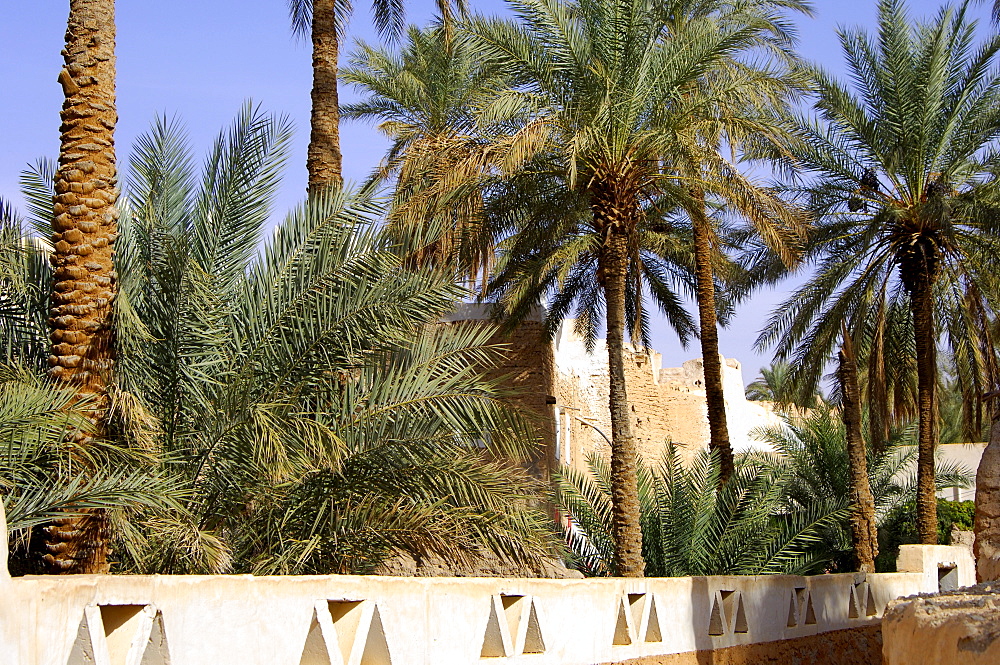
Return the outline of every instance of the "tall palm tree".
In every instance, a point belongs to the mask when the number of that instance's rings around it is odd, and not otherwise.
[[[339,125],[340,118],[338,80],[338,70],[340,46],[353,8],[351,3],[334,0],[287,0],[293,32],[310,40],[312,52],[313,84],[311,94],[310,138],[307,155],[308,189],[314,194],[331,185],[339,185],[342,180],[342,160]],[[376,28],[381,35],[395,37],[402,33],[404,24],[404,7],[401,0],[372,0],[372,11]],[[440,14],[451,30],[453,7],[451,0],[436,0]],[[461,13],[466,12],[466,0],[455,0],[454,6]]]
[[[72,389],[80,398],[90,400],[90,413],[99,434],[103,431],[109,379],[114,357],[112,314],[116,291],[113,252],[118,214],[115,204],[118,197],[114,142],[114,130],[117,119],[115,89],[115,0],[71,0],[64,53],[64,66],[58,78],[64,92],[59,165],[56,175],[52,227],[53,252],[51,258],[54,270],[49,321],[51,328],[50,378]],[[88,517],[75,517],[58,520],[46,528],[46,560],[53,573],[104,573],[108,569],[104,519],[99,511]],[[83,446],[88,435],[77,430]]]
[[[850,337],[845,325],[843,345],[838,355],[837,377],[841,395],[841,405],[850,480],[852,511],[851,523],[852,543],[857,571],[875,573],[875,560],[878,555],[878,537],[875,519],[875,505],[869,481],[866,448],[862,430],[862,416],[863,412],[858,376],[857,360]]]
[[[981,343],[975,311],[994,312],[997,302],[989,267],[998,247],[998,183],[992,175],[1000,165],[997,140],[1000,136],[1000,80],[995,69],[1000,37],[991,34],[977,47],[972,23],[966,17],[967,3],[944,9],[931,21],[911,24],[901,0],[882,0],[879,5],[879,26],[874,38],[858,29],[841,30],[840,37],[853,83],[846,86],[821,70],[814,71],[818,118],[797,118],[803,137],[794,160],[810,177],[791,188],[808,200],[819,223],[810,250],[819,267],[815,276],[780,307],[759,340],[764,343],[782,338],[778,351],[779,360],[801,343],[828,350],[844,322],[853,327],[886,310],[879,303],[905,302],[912,336],[916,371],[919,461],[918,528],[924,543],[936,543],[936,504],[934,492],[934,449],[938,439],[937,388],[937,348],[943,335],[970,365],[969,376],[984,382],[992,349]]]
[[[705,82],[711,85],[711,94],[689,94],[684,100],[688,122],[680,134],[679,148],[675,164],[680,174],[689,184],[684,207],[691,220],[695,261],[696,297],[699,315],[699,336],[702,353],[711,449],[719,451],[722,482],[726,482],[734,470],[732,449],[729,440],[718,333],[716,272],[722,247],[717,216],[710,214],[713,203],[750,221],[761,243],[777,254],[787,267],[796,260],[805,223],[796,207],[789,206],[771,190],[746,177],[722,153],[738,154],[747,142],[755,143],[758,151],[767,143],[772,150],[780,151],[787,140],[773,119],[774,111],[785,106],[796,85],[792,78],[770,71],[746,67],[733,58],[725,63],[725,77],[716,72]],[[775,26],[773,35],[761,35],[761,42],[774,48],[790,60],[791,36]],[[746,274],[745,281],[760,284],[758,275]],[[759,2],[758,10],[768,10],[772,2]],[[792,3],[793,7],[806,12],[808,7]]]
[[[512,206],[500,221],[516,234],[498,279],[493,280],[496,296],[508,315],[524,315],[550,287],[561,291],[551,311],[566,311],[579,298],[585,312],[605,312],[610,374],[609,404],[612,424],[611,478],[613,483],[616,568],[624,577],[643,574],[635,468],[636,450],[630,427],[624,373],[624,344],[626,329],[641,339],[642,279],[647,254],[641,254],[641,232],[651,217],[664,215],[689,195],[674,166],[687,117],[683,113],[685,94],[707,88],[706,77],[744,50],[761,43],[761,15],[752,7],[714,7],[679,23],[673,16],[690,9],[686,3],[658,4],[646,1],[547,3],[540,0],[511,1],[517,21],[477,19],[469,23],[481,53],[511,73],[518,85],[490,103],[486,118],[521,128],[535,127],[543,139],[536,144],[538,157],[509,179],[507,200],[538,204]],[[653,260],[646,274],[658,273],[648,287],[655,291],[672,279],[662,260]],[[676,298],[669,288],[653,294],[671,310]],[[533,266],[518,267],[521,257],[536,256]],[[596,291],[583,291],[593,281],[600,286]],[[670,224],[660,223],[659,231],[673,231]],[[594,331],[594,319],[581,324]]]

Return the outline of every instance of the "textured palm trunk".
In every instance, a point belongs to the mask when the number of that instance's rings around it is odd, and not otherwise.
[[[611,450],[612,528],[615,545],[615,559],[617,575],[624,577],[643,577],[645,565],[642,555],[642,539],[636,468],[638,450],[631,432],[624,366],[625,300],[629,231],[633,226],[637,212],[636,203],[620,205],[613,193],[607,195],[598,190],[595,194],[594,211],[597,228],[604,230],[604,241],[599,258],[607,309],[607,332],[606,339],[609,362],[609,403],[612,433]]]
[[[862,432],[862,418],[861,395],[858,378],[858,367],[849,336],[845,335],[845,343],[839,354],[837,377],[841,387],[842,399],[842,415],[845,429],[849,468],[850,492],[853,509],[851,519],[852,542],[856,567],[859,572],[875,573],[875,559],[878,555],[874,500],[869,484],[865,444]]]
[[[924,275],[920,275],[913,282],[910,292],[910,301],[914,327],[918,383],[918,449],[917,472],[917,524],[919,536],[922,544],[937,544],[937,523],[935,473],[935,450],[938,434],[936,389],[937,377],[936,354],[936,340],[933,309],[932,281]]]
[[[308,187],[310,194],[315,194],[332,185],[339,185],[342,181],[342,160],[339,133],[339,98],[337,81],[339,50],[339,40],[336,21],[336,0],[313,0],[311,36],[312,45],[313,85],[311,95],[311,131],[307,154]]]
[[[704,197],[700,192],[695,194],[695,200],[701,204],[692,211],[695,257],[696,292],[699,314],[700,335],[710,436],[710,450],[717,452],[720,461],[721,481],[726,483],[734,473],[734,460],[728,432],[721,359],[719,348],[714,281],[711,252],[711,235],[708,220],[704,212]]]
[[[112,249],[117,232],[117,177],[113,134],[117,119],[115,91],[115,0],[71,0],[64,54],[65,67],[58,76],[65,96],[62,112],[60,157],[55,185],[52,258],[54,280],[49,321],[51,330],[50,378],[76,392],[80,404],[86,406],[98,433],[102,432],[107,402],[107,384],[114,357],[112,311],[116,288]],[[108,571],[108,551],[105,515],[98,511],[84,517],[58,520],[45,528],[47,553],[43,557],[51,573],[99,573]],[[89,443],[87,437],[78,433],[72,435],[82,447]]]
[[[885,341],[885,302],[883,297],[880,302],[875,325],[875,333],[873,337],[868,362],[868,398],[870,422],[869,430],[872,447],[876,454],[883,451],[888,441],[890,433],[891,411],[886,374]]]

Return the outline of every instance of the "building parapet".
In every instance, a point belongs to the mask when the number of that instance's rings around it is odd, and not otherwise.
[[[434,665],[482,663],[521,663],[573,665],[635,661],[666,655],[785,640],[877,624],[889,600],[938,589],[940,583],[970,584],[971,564],[954,547],[913,547],[900,560],[908,572],[885,574],[842,574],[805,577],[789,576],[558,580],[473,578],[402,578],[371,576],[85,576],[0,578],[0,662],[6,665]],[[951,567],[943,578],[938,571]]]

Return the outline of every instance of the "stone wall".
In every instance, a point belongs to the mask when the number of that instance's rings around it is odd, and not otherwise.
[[[540,312],[536,312],[519,326],[513,334],[496,333],[489,341],[503,347],[503,362],[495,367],[484,368],[487,376],[492,379],[501,379],[503,384],[512,391],[511,402],[520,407],[536,425],[542,444],[536,458],[528,463],[529,470],[537,477],[547,479],[556,462],[554,420],[552,415],[551,396],[554,390],[553,359],[550,346],[545,338]],[[484,324],[489,314],[484,305],[463,304],[450,316],[442,320],[443,324],[470,323]]]
[[[609,378],[605,340],[598,340],[591,351],[573,328],[573,320],[564,321],[551,344],[546,340],[541,322],[544,312],[538,310],[511,335],[496,335],[492,341],[506,345],[505,360],[499,367],[488,370],[491,377],[502,377],[519,395],[513,400],[535,416],[544,445],[543,451],[531,468],[542,478],[561,463],[583,470],[588,455],[595,453],[608,457],[610,450],[611,426],[608,406]],[[662,368],[662,354],[626,347],[625,370],[632,429],[641,454],[649,461],[658,460],[667,441],[677,444],[687,459],[708,446],[709,432],[702,363],[700,359],[688,361],[678,368]],[[778,424],[782,421],[769,403],[748,401],[745,397],[741,366],[735,359],[724,360],[724,385],[732,446],[738,451],[763,445],[752,436],[755,428]],[[484,306],[465,304],[444,322],[481,321],[488,317]]]
[[[1000,584],[984,584],[976,587],[944,593],[902,599],[892,602],[887,609],[883,623],[884,651],[884,665],[910,665],[916,663],[923,665],[995,665],[1000,662]]]
[[[0,578],[0,662],[4,665],[466,665],[473,663],[530,663],[536,665],[590,665],[596,663],[815,663],[819,665],[851,665],[863,663],[847,649],[865,649],[889,601],[938,588],[925,584],[940,562],[924,557],[933,570],[913,573],[792,576],[558,580],[469,578],[405,578],[350,576],[143,576],[89,575]],[[953,559],[946,549],[932,552]]]

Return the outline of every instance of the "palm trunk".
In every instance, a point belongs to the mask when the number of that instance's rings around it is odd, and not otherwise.
[[[116,288],[112,249],[117,232],[117,177],[113,134],[117,119],[115,91],[115,0],[71,0],[64,55],[65,67],[58,76],[65,95],[62,113],[60,164],[56,175],[51,262],[55,271],[49,322],[51,329],[50,377],[56,382],[72,388],[88,408],[98,433],[102,431],[107,402],[107,383],[114,359],[112,311]],[[100,511],[85,517],[58,520],[45,529],[47,554],[43,557],[52,573],[92,573],[108,571],[107,555],[106,518]],[[89,443],[86,436],[75,434],[76,442],[83,447]]]
[[[631,432],[624,367],[625,298],[628,257],[628,234],[635,211],[619,205],[613,196],[601,197],[597,194],[593,207],[598,229],[606,229],[600,256],[600,264],[607,309],[607,344],[609,363],[609,403],[612,433],[611,450],[612,530],[615,541],[616,574],[623,577],[643,577],[645,565],[642,555],[642,539],[636,468],[638,448]]]
[[[698,205],[692,212],[695,257],[696,291],[699,313],[700,335],[710,436],[710,450],[717,452],[720,461],[721,481],[726,483],[734,472],[734,460],[728,432],[721,359],[719,349],[714,282],[711,253],[711,244],[709,223],[704,211],[704,196],[699,192],[694,195]]]
[[[914,279],[910,294],[910,301],[914,327],[918,382],[918,450],[917,473],[917,524],[919,536],[922,544],[937,544],[937,521],[934,453],[938,436],[936,404],[937,369],[936,364],[936,345],[931,280],[925,274]]]
[[[878,553],[874,501],[869,482],[865,446],[862,431],[861,393],[858,378],[858,369],[850,338],[845,331],[844,345],[839,354],[839,364],[837,375],[842,395],[842,414],[845,430],[849,466],[850,492],[853,509],[851,519],[852,542],[857,570],[861,572],[875,573],[875,559]]]
[[[311,40],[312,44],[313,85],[311,95],[311,132],[307,155],[308,186],[310,194],[317,194],[330,185],[339,185],[342,181],[342,160],[339,133],[339,100],[337,82],[339,47],[339,37],[337,29],[335,0],[313,0]]]
[[[869,405],[870,426],[869,431],[873,450],[877,454],[882,452],[887,444],[890,433],[890,425],[892,418],[886,373],[885,340],[885,293],[880,299],[875,325],[875,331],[868,360],[867,400]]]

